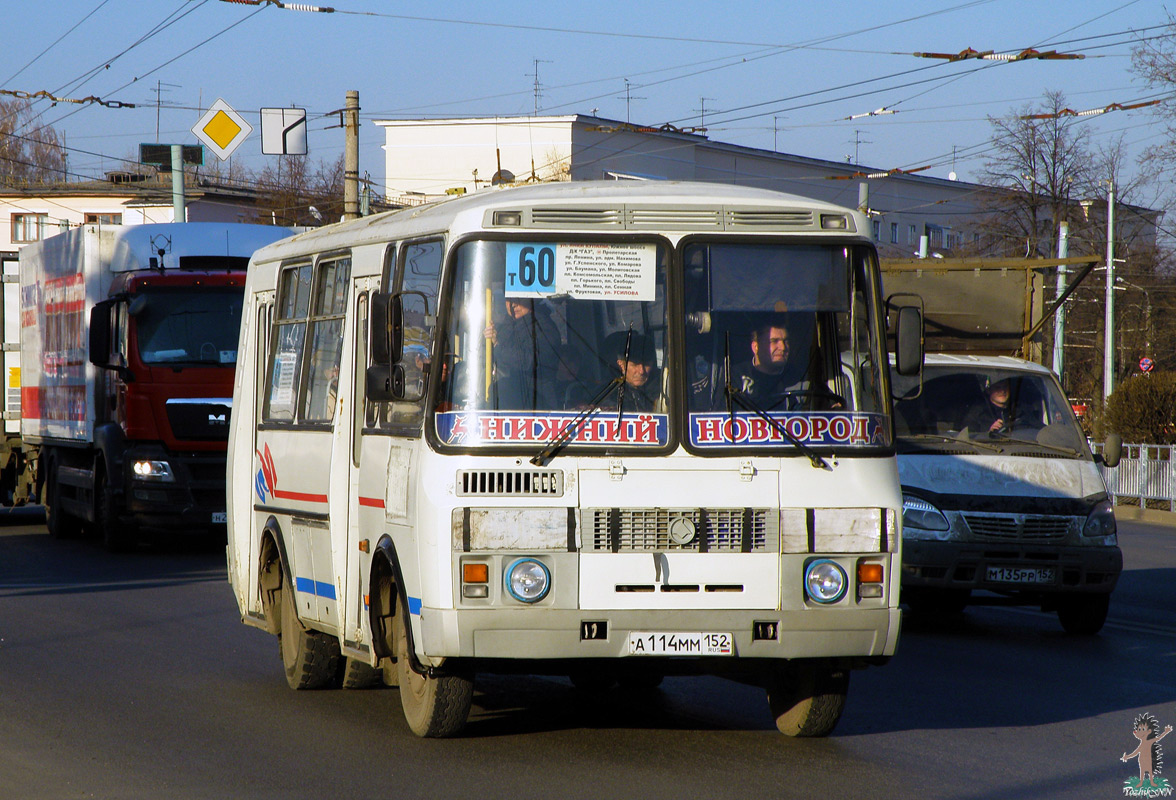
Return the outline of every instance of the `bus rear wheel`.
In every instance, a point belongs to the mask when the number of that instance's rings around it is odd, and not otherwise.
[[[406,604],[401,602],[393,620],[398,688],[405,718],[413,733],[423,738],[443,738],[455,735],[463,728],[467,721],[472,701],[473,680],[471,675],[461,673],[430,676],[419,673],[412,668],[408,637],[409,619]]]
[[[307,630],[298,619],[293,587],[285,584],[280,591],[281,609],[279,635],[279,647],[288,685],[296,690],[321,688],[332,682],[338,674],[340,655],[338,640],[323,633]]]
[[[774,671],[768,681],[767,692],[770,709],[779,731],[788,736],[809,738],[827,736],[834,730],[844,709],[850,676],[847,670],[810,665],[787,665]]]

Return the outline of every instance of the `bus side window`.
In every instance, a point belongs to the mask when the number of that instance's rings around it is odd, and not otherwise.
[[[351,257],[320,261],[309,323],[310,349],[308,355],[308,374],[301,419],[310,422],[325,422],[333,419],[337,402],[344,318],[350,281]]]
[[[306,317],[309,305],[312,264],[307,263],[284,268],[280,276],[275,321],[273,325],[273,340],[265,390],[265,406],[263,418],[269,421],[294,421],[298,390],[300,383],[302,358],[306,329]]]

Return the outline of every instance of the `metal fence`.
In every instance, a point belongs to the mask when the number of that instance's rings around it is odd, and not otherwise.
[[[1123,500],[1138,501],[1139,507],[1162,508],[1165,504],[1169,511],[1176,511],[1176,498],[1172,489],[1176,484],[1173,473],[1173,445],[1124,444],[1121,461],[1116,468],[1110,469],[1100,465],[1100,469],[1106,481],[1108,490],[1117,503]]]

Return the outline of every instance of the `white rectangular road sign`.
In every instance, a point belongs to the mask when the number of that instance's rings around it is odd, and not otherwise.
[[[298,108],[261,108],[261,125],[262,153],[272,155],[304,155],[308,153],[307,138],[306,110]]]

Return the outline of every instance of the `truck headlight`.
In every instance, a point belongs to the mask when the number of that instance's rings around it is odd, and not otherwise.
[[[925,500],[911,495],[903,494],[903,522],[904,528],[911,527],[927,530],[947,531],[950,526],[948,521],[942,512],[932,504]]]
[[[1089,515],[1083,528],[1083,535],[1087,537],[1114,537],[1117,532],[1117,526],[1114,514],[1113,505],[1110,500],[1104,500],[1096,505]]]
[[[532,558],[521,558],[512,562],[507,568],[504,582],[510,595],[515,599],[524,603],[535,603],[543,599],[549,591],[551,582],[550,573],[546,566],[541,562]]]
[[[805,586],[808,597],[815,602],[822,604],[829,604],[840,600],[845,594],[848,581],[844,569],[832,559],[818,559],[809,563],[805,569]]]
[[[168,462],[159,460],[137,460],[132,465],[132,470],[137,479],[164,482],[174,482],[175,478]]]

